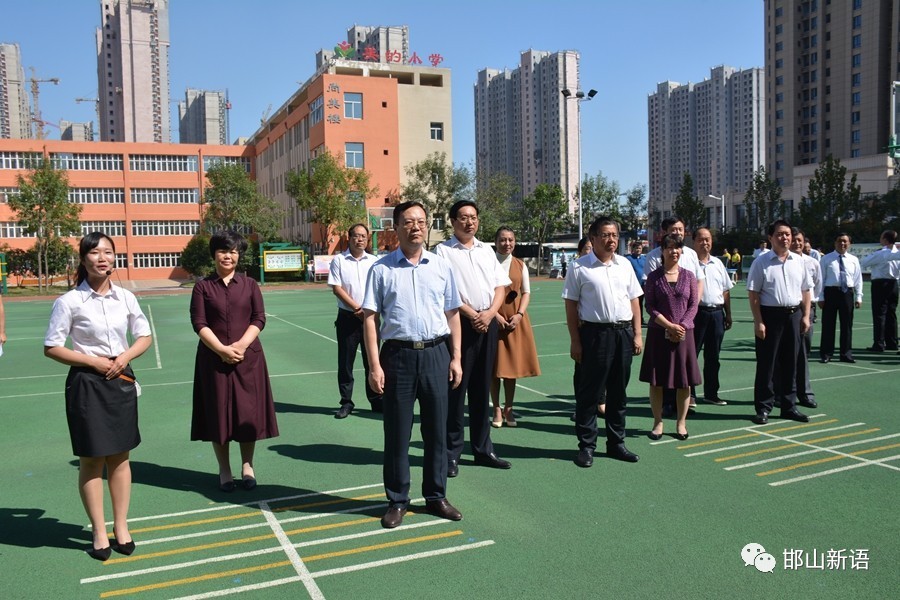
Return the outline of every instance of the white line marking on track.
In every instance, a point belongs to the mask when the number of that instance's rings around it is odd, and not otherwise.
[[[750,426],[731,429],[695,435],[691,435],[690,440],[720,435],[728,433],[745,432],[758,432],[761,428],[770,427],[786,424],[790,421],[772,421],[766,425],[754,426]],[[674,443],[678,441],[673,438],[654,442],[649,445],[656,445]],[[822,418],[828,415],[822,412],[822,414],[810,415],[810,419]]]
[[[834,450],[833,448],[818,446],[795,440],[791,440],[765,432],[758,432],[764,435],[769,436],[778,440],[789,441],[810,448],[819,450],[822,452],[841,456],[849,459],[854,460],[868,464],[880,464],[875,461],[850,454]],[[882,465],[881,466],[897,471],[900,471],[900,467],[896,467],[891,465]]]
[[[158,338],[153,317],[152,305],[148,305],[149,318],[153,339],[153,343],[154,347],[157,366],[158,370],[162,368],[160,353],[158,342]]]
[[[264,515],[267,522],[275,534],[283,550],[290,560],[301,581],[304,585],[313,600],[324,600],[324,595],[316,583],[296,549],[290,541],[286,533],[266,502],[260,502],[260,508]]]
[[[900,455],[895,455],[890,457],[850,465],[816,473],[775,482],[769,483],[770,486],[779,486],[802,481],[814,478],[837,473],[853,469],[872,465],[887,466],[884,463],[895,460],[900,459]]]
[[[532,328],[554,325],[564,324],[567,322],[565,321],[556,321],[558,322],[553,322],[532,324]]]
[[[730,471],[753,467],[765,464],[818,453],[821,451],[817,450],[808,450],[806,451],[764,459],[748,463],[726,467],[725,470]],[[900,433],[843,443],[830,447],[835,449],[842,448],[869,443],[900,437]]]
[[[724,447],[685,454],[684,457],[692,457],[740,449],[743,448],[772,443],[775,441],[771,439],[766,439],[757,441],[740,444]],[[795,434],[784,437],[789,440],[798,437],[813,435],[855,427],[863,425],[865,423],[854,423],[854,424],[822,429],[818,429]]]
[[[296,324],[289,321],[280,317],[272,317],[275,319],[299,329],[320,337],[329,341],[336,344],[337,343],[336,339],[327,336]]]

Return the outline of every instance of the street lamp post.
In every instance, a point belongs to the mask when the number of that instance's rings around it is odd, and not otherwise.
[[[582,151],[581,128],[581,102],[592,100],[597,93],[597,91],[591,88],[587,94],[580,90],[574,93],[566,87],[560,92],[566,100],[576,100],[578,108],[578,208],[578,216],[579,238],[583,237],[583,221],[582,174]]]
[[[708,198],[717,200],[721,201],[721,211],[722,229],[723,234],[726,228],[725,213],[725,194],[723,193],[721,197],[710,194],[707,195]]]

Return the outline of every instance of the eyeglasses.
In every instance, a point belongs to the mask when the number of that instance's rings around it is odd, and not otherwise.
[[[354,234],[349,237],[352,239],[366,239],[368,238],[368,234]]]
[[[478,216],[476,215],[471,216],[467,215],[462,216],[458,216],[455,220],[463,224],[476,223],[478,222]]]
[[[605,233],[601,233],[597,234],[597,237],[602,238],[600,239],[611,240],[609,239],[615,240],[619,239],[619,235],[618,233],[614,233],[604,232]]]
[[[427,221],[423,219],[415,220],[410,219],[402,221],[402,226],[406,229],[412,229],[417,226],[424,229],[427,225]]]

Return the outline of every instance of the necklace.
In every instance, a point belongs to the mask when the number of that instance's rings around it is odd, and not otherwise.
[[[677,268],[673,271],[665,271],[665,274],[670,275],[679,273]]]

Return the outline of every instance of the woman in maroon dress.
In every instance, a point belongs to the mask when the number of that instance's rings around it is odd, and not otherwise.
[[[650,401],[655,424],[648,436],[652,440],[660,439],[663,430],[662,409],[664,388],[676,389],[677,414],[675,439],[687,440],[686,419],[689,407],[690,387],[701,382],[692,330],[699,303],[697,280],[692,272],[678,266],[684,243],[680,235],[668,234],[661,240],[663,264],[649,275],[645,285],[645,306],[650,316],[645,351],[641,366],[639,380],[650,383]]]
[[[229,457],[229,441],[239,442],[242,462],[241,485],[249,491],[256,487],[253,459],[256,440],[277,437],[278,431],[273,400],[265,358],[258,336],[265,325],[265,313],[262,296],[257,283],[252,279],[236,272],[239,256],[247,249],[247,242],[236,232],[223,232],[213,236],[210,241],[210,252],[214,261],[216,273],[198,282],[194,288],[191,303],[191,323],[200,338],[195,365],[191,440],[211,441],[219,467],[220,490],[230,493],[235,487]]]

